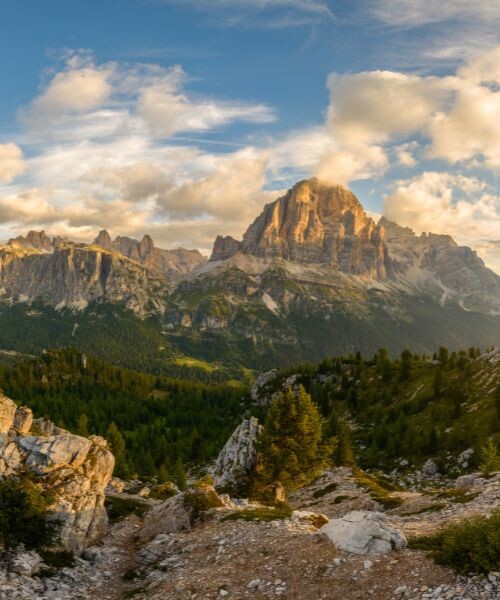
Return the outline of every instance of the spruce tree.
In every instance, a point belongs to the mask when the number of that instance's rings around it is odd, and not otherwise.
[[[112,451],[115,457],[115,472],[119,477],[123,477],[127,475],[126,452],[125,441],[115,422],[112,421],[106,431],[106,438],[110,445]]]
[[[264,487],[279,481],[288,490],[296,489],[307,483],[319,474],[328,465],[333,449],[333,442],[323,440],[322,420],[318,409],[301,385],[297,390],[288,390],[275,398],[268,412],[262,432],[257,441],[258,462],[256,476],[257,485]]]

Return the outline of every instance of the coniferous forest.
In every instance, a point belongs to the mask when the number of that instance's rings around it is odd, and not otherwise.
[[[481,352],[474,348],[456,353],[441,347],[433,357],[415,355],[407,351],[394,361],[384,349],[366,360],[360,354],[326,359],[317,365],[304,364],[280,371],[257,393],[267,399],[290,386],[301,385],[320,411],[324,441],[336,439],[338,443],[329,460],[334,464],[349,464],[356,461],[365,468],[390,468],[397,465],[402,455],[415,466],[432,457],[443,464],[465,450],[474,449],[469,466],[478,466],[484,448],[490,439],[497,443],[500,437],[500,386],[496,385],[497,366],[479,358]],[[111,444],[117,459],[116,475],[182,481],[186,470],[213,460],[241,418],[253,414],[263,420],[267,409],[264,402],[258,406],[250,402],[249,388],[242,382],[214,383],[152,375],[113,366],[97,358],[69,349],[59,349],[0,368],[0,388],[19,403],[29,405],[37,416],[47,416],[58,425],[81,435],[97,434],[106,437]]]

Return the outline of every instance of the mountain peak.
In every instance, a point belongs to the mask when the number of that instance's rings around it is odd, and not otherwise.
[[[383,232],[366,213],[355,195],[348,189],[340,185],[328,185],[315,178],[299,181],[283,196],[265,206],[262,212],[244,234],[241,248],[242,252],[266,258],[278,257],[297,262],[327,264],[344,272],[354,274],[364,274],[377,277],[384,276],[386,272]]]
[[[96,238],[95,237],[94,243],[102,247],[107,249],[111,249],[113,245],[111,237],[108,231],[106,230],[101,230]]]
[[[30,230],[26,236],[18,236],[9,240],[7,245],[14,246],[19,246],[25,248],[32,248],[48,252],[51,252],[53,248],[53,243],[44,230],[38,231]]]

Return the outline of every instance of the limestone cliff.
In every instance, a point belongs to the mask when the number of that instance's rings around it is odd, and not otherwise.
[[[104,535],[107,525],[107,517],[104,505],[104,490],[111,477],[114,465],[114,457],[108,448],[106,440],[97,436],[86,438],[72,434],[43,419],[34,420],[31,410],[25,407],[17,407],[14,401],[0,394],[0,478],[23,474],[28,475],[43,489],[55,498],[49,509],[54,517],[61,523],[60,543],[63,548],[78,553],[98,541]]]
[[[423,232],[419,237],[409,228],[402,227],[382,217],[378,227],[385,229],[387,245],[393,268],[398,277],[410,280],[421,288],[429,290],[433,284],[438,286],[442,304],[456,299],[467,309],[500,314],[500,277],[486,267],[481,258],[467,246],[459,246],[450,236]]]
[[[214,243],[213,250],[209,261],[223,260],[228,259],[241,249],[241,242],[237,240],[231,236],[224,236],[218,235]]]
[[[342,186],[326,186],[316,179],[310,179],[298,183],[282,197],[267,205],[243,236],[241,247],[242,252],[265,258],[278,258],[301,263],[318,263],[331,266],[345,273],[359,275],[367,275],[379,278],[386,276],[389,266],[384,237],[384,229],[376,226],[375,222],[368,216],[354,194]]]
[[[145,235],[140,241],[124,236],[117,236],[113,242],[107,230],[103,230],[99,234],[94,243],[104,248],[118,252],[130,259],[141,264],[154,272],[172,277],[176,277],[190,272],[197,267],[205,262],[206,258],[197,250],[189,250],[182,248],[167,250],[156,247],[152,239],[149,235]]]
[[[103,301],[123,303],[139,315],[151,311],[161,312],[168,286],[168,281],[165,277],[158,275],[117,253],[111,252],[100,247],[73,243],[63,243],[54,248],[51,253],[11,245],[0,247],[0,291],[5,298],[11,301],[29,302],[35,300],[60,308],[67,306],[75,308],[84,308],[92,301]]]

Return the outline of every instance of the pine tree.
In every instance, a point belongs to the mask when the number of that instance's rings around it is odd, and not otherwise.
[[[175,463],[173,469],[172,478],[177,486],[181,490],[185,490],[187,486],[187,479],[184,467],[179,457]]]
[[[288,490],[296,489],[316,477],[327,465],[333,450],[333,441],[323,441],[322,420],[317,408],[301,385],[297,390],[288,390],[275,398],[268,412],[263,430],[257,442],[258,461],[256,479],[258,486],[266,486],[279,482]]]
[[[343,421],[339,421],[337,431],[337,444],[333,456],[335,464],[342,466],[346,466],[353,467],[356,463],[353,452],[349,426]]]
[[[115,471],[118,477],[123,477],[127,475],[126,454],[126,448],[124,438],[113,420],[108,427],[106,433],[106,438],[110,445],[111,449],[115,457]]]
[[[77,435],[84,436],[82,437],[87,437],[90,435],[88,427],[89,423],[89,420],[86,414],[81,414],[78,420],[77,428],[76,431]]]
[[[404,350],[401,355],[400,366],[400,380],[405,381],[410,379],[411,371],[411,362],[412,356],[410,351]]]
[[[482,472],[485,477],[489,477],[491,473],[500,470],[500,456],[498,453],[497,444],[491,436],[481,450],[481,457],[482,461],[480,467]]]

